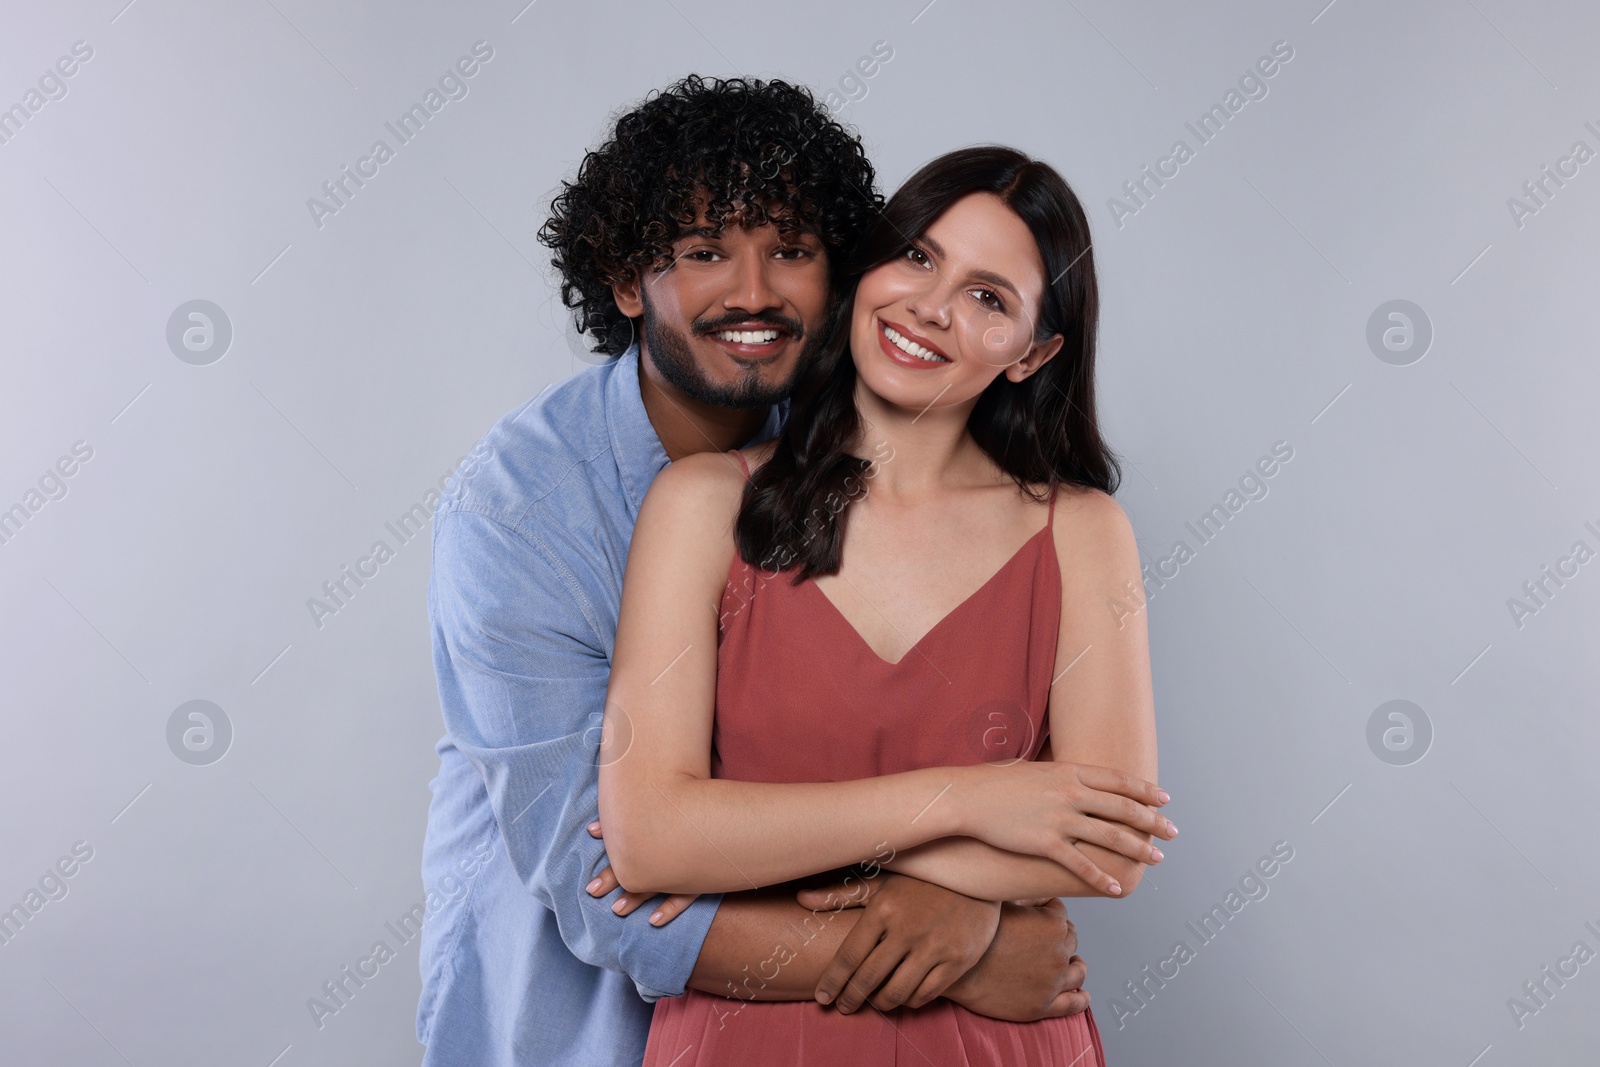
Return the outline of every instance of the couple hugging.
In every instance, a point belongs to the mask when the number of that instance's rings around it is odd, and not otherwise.
[[[424,849],[425,885],[464,874],[465,890],[423,927],[418,1032],[429,1065],[1101,1065],[1102,1052],[1062,896],[1127,896],[1177,830],[1163,817],[1144,615],[1107,611],[1141,575],[1132,529],[1114,499],[1119,468],[1097,429],[1093,368],[1098,300],[1087,220],[1074,193],[1051,167],[1005,147],[968,148],[933,159],[884,202],[858,137],[793,84],[688,77],[627,112],[556,197],[542,232],[579,327],[606,357],[509,414],[484,438],[490,457],[436,514],[429,607],[444,724]]]

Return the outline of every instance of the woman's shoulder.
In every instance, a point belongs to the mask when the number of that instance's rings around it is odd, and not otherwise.
[[[773,438],[766,441],[737,450],[747,463],[750,470],[753,471],[766,463],[771,457],[776,449],[778,442],[777,438]]]
[[[635,555],[650,560],[665,559],[705,575],[707,581],[721,581],[733,543],[733,526],[740,505],[745,477],[738,461],[731,453],[711,452],[691,455],[669,463],[656,477],[645,496],[636,522],[629,567]]]
[[[1112,495],[1095,488],[1062,483],[1057,490],[1053,523],[1055,544],[1064,570],[1073,565],[1121,570],[1128,564],[1130,555],[1136,571],[1138,555],[1132,526],[1122,506]]]
[[[669,511],[678,518],[691,518],[697,513],[704,517],[714,514],[723,517],[737,510],[746,478],[738,457],[732,452],[711,451],[693,454],[671,462],[658,474],[647,492],[641,520],[645,510]]]

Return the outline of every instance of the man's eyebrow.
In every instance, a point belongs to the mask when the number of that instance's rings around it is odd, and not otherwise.
[[[972,277],[996,287],[1008,290],[1020,301],[1022,297],[1018,288],[1002,275],[986,270],[976,270],[971,272]],[[918,240],[939,258],[945,258],[945,253],[941,245],[925,233]]]
[[[698,239],[718,240],[725,234],[725,227],[714,227],[707,224],[681,229],[674,239],[674,243],[685,240]],[[809,237],[822,244],[822,236],[809,226],[802,226],[785,235],[786,239],[793,239]]]

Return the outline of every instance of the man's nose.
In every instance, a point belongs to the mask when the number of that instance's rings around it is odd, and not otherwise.
[[[769,257],[752,255],[736,259],[734,266],[734,280],[723,300],[724,306],[729,309],[756,312],[782,306],[782,299],[774,287],[771,275],[772,265]]]

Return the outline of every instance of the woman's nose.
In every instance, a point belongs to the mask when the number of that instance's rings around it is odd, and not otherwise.
[[[945,329],[950,326],[950,309],[948,295],[941,285],[933,284],[907,302],[907,306],[914,316],[923,322]]]

